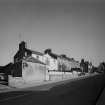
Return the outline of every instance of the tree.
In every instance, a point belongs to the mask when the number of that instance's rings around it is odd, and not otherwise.
[[[103,73],[105,73],[105,62],[101,62],[98,67],[98,72]]]
[[[84,72],[84,68],[85,64],[84,59],[81,59],[80,66],[82,72]]]

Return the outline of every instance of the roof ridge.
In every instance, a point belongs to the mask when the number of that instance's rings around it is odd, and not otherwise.
[[[39,60],[31,56],[30,56],[25,59],[24,60],[31,62],[38,63],[46,65],[46,64]]]
[[[26,50],[28,50],[32,52],[32,53],[36,53],[40,55],[44,55],[44,53],[37,51],[31,50],[33,49],[27,49],[26,47]]]

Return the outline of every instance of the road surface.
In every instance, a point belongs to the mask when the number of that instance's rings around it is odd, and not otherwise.
[[[47,84],[40,86],[28,88],[24,89],[20,91],[17,91],[5,93],[1,93],[0,96],[0,105],[95,105],[98,98],[99,98],[99,94],[104,86],[105,82],[105,75],[95,75],[97,76],[86,78],[87,79],[82,79],[74,81],[68,81],[60,84],[57,83]]]

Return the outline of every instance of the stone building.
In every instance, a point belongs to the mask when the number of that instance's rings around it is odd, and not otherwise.
[[[19,44],[19,49],[15,55],[14,58],[14,64],[11,76],[9,76],[9,85],[14,86],[17,84],[18,84],[22,83],[20,84],[27,83],[33,81],[43,81],[48,79],[48,71],[46,67],[46,63],[45,65],[43,58],[43,54],[39,52],[33,51],[29,49],[26,47],[26,43],[24,41]]]

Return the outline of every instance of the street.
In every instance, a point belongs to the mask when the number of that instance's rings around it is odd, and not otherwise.
[[[70,83],[68,79],[66,83],[66,81],[61,83],[62,84],[58,83],[47,84],[40,86],[32,87],[20,90],[21,91],[15,91],[11,92],[3,93],[0,94],[0,105],[95,105],[97,100],[99,97],[101,91],[104,86],[105,82],[105,75],[98,75],[84,79],[77,80],[75,81],[70,81]]]

